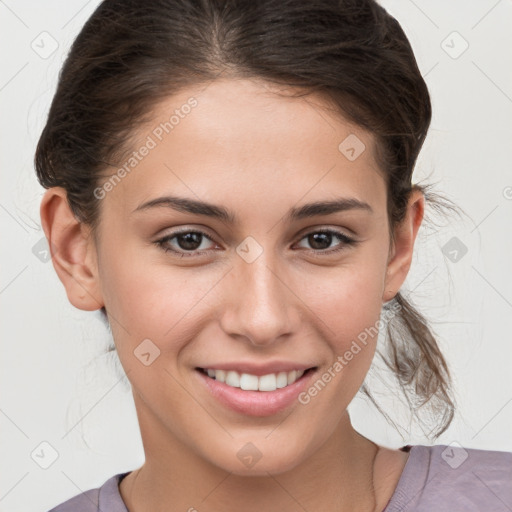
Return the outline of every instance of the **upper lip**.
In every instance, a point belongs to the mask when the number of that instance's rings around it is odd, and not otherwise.
[[[241,362],[232,362],[218,363],[201,366],[198,368],[206,369],[234,371],[241,373],[246,373],[258,376],[261,376],[274,373],[287,372],[294,370],[305,370],[316,367],[315,365],[309,364],[296,363],[287,361],[277,361],[263,364],[259,364],[252,362]]]

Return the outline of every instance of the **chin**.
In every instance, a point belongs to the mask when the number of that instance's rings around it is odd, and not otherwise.
[[[289,445],[286,453],[278,452],[274,449],[273,453],[265,454],[264,450],[259,450],[251,443],[246,443],[242,448],[234,452],[225,452],[217,456],[210,459],[213,464],[226,471],[234,474],[240,476],[268,477],[268,473],[275,475],[292,470],[302,462],[304,455],[302,452],[293,451]]]

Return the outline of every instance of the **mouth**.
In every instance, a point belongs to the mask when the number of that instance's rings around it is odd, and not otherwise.
[[[230,370],[209,369],[197,367],[196,369],[211,379],[223,383],[228,386],[246,391],[253,391],[270,392],[290,386],[310,372],[316,370],[317,367],[312,367],[305,370],[294,370],[286,372],[282,372],[270,373],[262,376]]]
[[[200,385],[205,386],[206,391],[221,405],[230,410],[243,415],[261,417],[274,415],[290,408],[294,403],[296,407],[301,403],[298,399],[300,395],[307,387],[318,372],[318,367],[316,366],[300,371],[281,372],[259,376],[241,373],[229,369],[229,371],[196,367],[195,372],[199,379]],[[286,373],[286,384],[284,379]]]

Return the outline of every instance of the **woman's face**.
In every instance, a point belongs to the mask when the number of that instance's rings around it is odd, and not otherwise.
[[[286,98],[274,95],[268,84],[250,80],[221,80],[177,94],[159,105],[153,121],[139,131],[132,158],[112,184],[96,191],[101,199],[101,221],[93,271],[108,315],[119,357],[131,383],[146,452],[160,457],[180,445],[202,460],[237,474],[279,473],[297,465],[324,444],[346,416],[346,408],[362,384],[373,359],[377,338],[374,334],[383,302],[393,296],[407,274],[402,265],[386,275],[390,245],[385,182],[374,161],[372,137],[366,132],[327,113],[318,97]],[[245,391],[209,378],[198,369],[240,370],[245,387],[284,384],[282,371],[313,368],[292,386],[272,391]],[[323,207],[319,204],[350,200],[346,208]],[[169,195],[181,203],[164,202]],[[158,199],[157,205],[143,206]]]

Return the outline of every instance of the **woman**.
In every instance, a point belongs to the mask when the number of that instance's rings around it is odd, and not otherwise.
[[[424,216],[427,188],[412,184],[412,172],[431,120],[430,96],[406,37],[397,21],[373,1],[171,0],[154,2],[104,0],[86,23],[67,57],[35,157],[39,181],[46,189],[40,214],[56,270],[74,307],[90,311],[101,309],[112,330],[115,347],[132,387],[146,458],[141,469],[112,476],[100,488],[87,491],[57,506],[53,511],[264,510],[394,511],[403,510],[503,510],[512,507],[512,454],[450,446],[404,446],[398,451],[377,445],[354,430],[346,408],[360,388],[371,397],[363,382],[372,363],[383,316],[388,326],[391,365],[403,390],[435,412],[436,438],[450,425],[454,411],[448,367],[423,317],[399,292],[411,265],[415,239]]]

